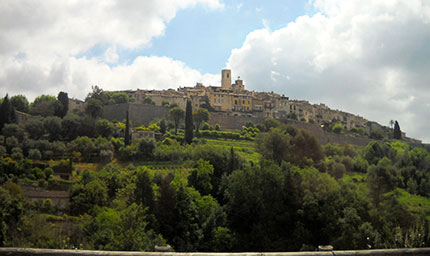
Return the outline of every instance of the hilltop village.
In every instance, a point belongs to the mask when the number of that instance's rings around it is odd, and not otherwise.
[[[324,104],[312,104],[304,100],[292,100],[287,96],[272,92],[259,92],[246,90],[244,82],[239,77],[232,83],[231,69],[223,69],[221,73],[221,86],[206,86],[201,83],[197,83],[194,87],[181,87],[176,90],[172,89],[160,90],[145,90],[139,89],[135,90],[115,91],[126,93],[135,105],[143,105],[149,102],[156,106],[168,106],[174,104],[184,109],[188,100],[192,101],[193,111],[202,106],[208,106],[221,117],[234,116],[238,117],[263,119],[269,117],[281,120],[291,119],[321,126],[334,122],[343,124],[345,130],[350,130],[354,128],[361,128],[368,134],[377,131],[387,131],[389,128],[368,120],[358,115],[353,114],[338,110],[331,109]],[[71,99],[70,101],[69,112],[77,108],[84,109],[84,102]],[[408,138],[402,133],[404,138],[414,143],[421,143],[420,141]],[[107,112],[115,111],[115,108],[108,108]],[[105,116],[112,116],[107,113],[105,108]]]
[[[288,117],[312,123],[321,123],[325,121],[329,121],[336,120],[344,124],[345,128],[349,129],[353,127],[365,127],[369,121],[362,117],[341,111],[337,110],[332,110],[323,104],[313,105],[306,101],[290,100],[287,96],[272,92],[259,92],[246,90],[245,85],[239,76],[232,85],[231,70],[227,69],[223,69],[221,73],[221,87],[213,86],[205,86],[201,83],[197,83],[194,87],[183,87],[176,90],[171,89],[165,90],[134,90],[120,91],[127,93],[129,97],[134,99],[136,103],[144,103],[145,99],[150,98],[158,106],[175,103],[180,107],[185,108],[187,99],[191,100],[193,108],[197,108],[205,104],[209,104],[216,112],[227,112],[237,116],[272,117],[278,119],[283,119]]]

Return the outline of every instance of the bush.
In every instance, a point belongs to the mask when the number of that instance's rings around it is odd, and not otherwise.
[[[24,159],[24,158],[23,154],[19,152],[16,152],[11,154],[11,158],[17,161],[19,161],[23,159]]]
[[[168,145],[164,144],[157,147],[154,152],[154,158],[159,161],[182,161],[189,157],[187,152],[184,147],[182,147],[179,143],[171,141],[172,144]]]
[[[360,127],[352,127],[350,131],[355,134],[363,136],[366,133],[364,129]]]
[[[108,163],[112,161],[114,154],[111,150],[101,150],[100,153],[100,161],[104,163]]]
[[[280,126],[280,122],[277,120],[271,117],[269,117],[264,120],[264,124],[266,128],[266,130],[270,130],[272,128],[276,128],[276,127]]]
[[[5,157],[7,154],[6,148],[4,146],[0,146],[0,157]]]
[[[202,126],[201,130],[211,130],[214,128],[207,123],[208,122],[204,122]]]
[[[356,172],[366,173],[367,171],[368,166],[368,162],[364,159],[360,157],[358,157],[354,160],[353,165],[353,171]]]
[[[373,139],[380,140],[381,140],[385,137],[384,136],[382,132],[378,130],[379,131],[375,131],[371,132],[370,136],[369,137]]]
[[[52,168],[49,167],[44,170],[45,179],[47,180],[49,179],[51,175],[53,175],[54,172]]]
[[[343,125],[339,123],[335,123],[332,127],[331,131],[332,129],[332,133],[333,132],[337,134],[342,134],[344,131],[344,127]]]
[[[54,152],[50,150],[46,150],[48,151],[44,151],[43,154],[43,159],[47,160],[51,160],[54,159]]]
[[[251,127],[255,127],[254,123],[250,121],[248,121],[245,123],[245,127],[250,128]]]

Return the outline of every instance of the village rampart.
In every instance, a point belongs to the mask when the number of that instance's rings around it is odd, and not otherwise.
[[[111,120],[124,121],[126,118],[127,109],[129,112],[130,121],[139,124],[148,125],[152,120],[163,118],[168,119],[169,108],[168,107],[131,103],[123,103],[125,104],[108,105],[104,107],[104,118]],[[369,143],[372,140],[368,138],[342,135],[331,133],[324,130],[317,124],[313,124],[289,119],[278,119],[283,123],[291,125],[300,129],[305,129],[315,136],[320,143],[324,145],[329,143],[342,145],[349,144],[361,146]],[[252,115],[243,113],[225,112],[211,112],[210,117],[209,124],[214,125],[219,124],[222,129],[241,129],[249,121],[255,123],[253,124],[263,123],[265,118],[263,115]]]

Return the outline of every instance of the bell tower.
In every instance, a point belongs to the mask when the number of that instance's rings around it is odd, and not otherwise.
[[[223,69],[222,72],[221,88],[227,90],[231,90],[231,70],[227,69]]]

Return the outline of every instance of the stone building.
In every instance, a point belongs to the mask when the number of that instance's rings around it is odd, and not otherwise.
[[[289,98],[275,93],[258,92],[246,90],[243,81],[239,78],[232,84],[231,70],[225,68],[221,73],[221,86],[205,86],[201,83],[197,83],[194,87],[181,87],[176,90],[171,89],[163,90],[131,90],[123,91],[133,98],[136,103],[144,103],[145,99],[149,98],[158,106],[176,104],[182,108],[186,108],[186,100],[191,100],[192,104],[194,110],[207,103],[216,111],[225,112],[230,112],[236,115],[245,114],[253,114],[262,115],[266,117],[286,116],[289,112]]]
[[[369,130],[368,120],[360,116],[338,110],[331,109],[323,104],[312,104],[307,101],[301,100],[290,100],[289,97],[272,92],[259,92],[246,90],[244,82],[239,77],[232,83],[231,69],[223,69],[221,72],[221,86],[206,86],[201,83],[197,83],[194,87],[181,87],[176,90],[172,89],[162,90],[133,90],[121,91],[128,94],[130,98],[133,98],[135,104],[143,104],[149,97],[156,106],[176,104],[180,107],[185,109],[187,100],[191,100],[192,104],[194,110],[205,104],[209,104],[216,112],[224,112],[231,116],[243,116],[261,118],[271,117],[281,119],[289,118],[294,112],[298,120],[310,123],[337,122],[341,123],[348,130],[354,127],[359,127]]]

